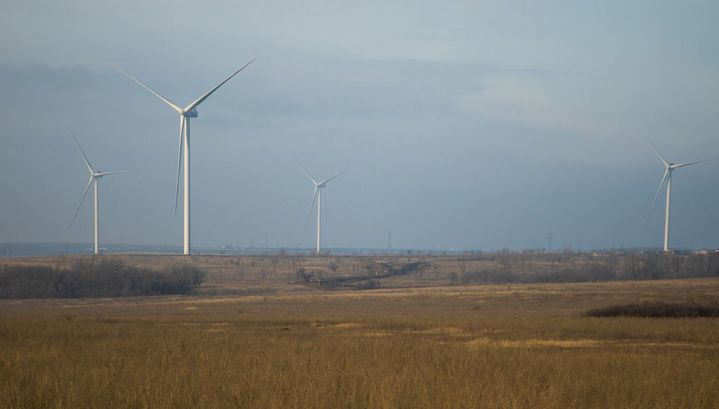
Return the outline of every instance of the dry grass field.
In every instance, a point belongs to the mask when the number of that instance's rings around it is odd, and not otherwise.
[[[0,408],[402,408],[719,408],[719,318],[594,318],[583,315],[589,309],[619,304],[655,301],[718,303],[719,278],[555,284],[447,285],[448,264],[438,263],[420,276],[388,278],[378,290],[326,290],[294,282],[297,263],[336,275],[351,274],[365,258],[321,258],[221,257],[192,257],[191,261],[210,272],[204,292],[193,296],[90,299],[0,300]],[[127,262],[157,266],[178,262],[171,256],[124,256]],[[13,259],[12,263],[66,263],[66,259]]]

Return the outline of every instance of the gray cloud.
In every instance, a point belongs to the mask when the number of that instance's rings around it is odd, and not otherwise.
[[[702,159],[719,153],[715,138],[719,125],[711,109],[719,104],[719,75],[715,24],[706,18],[716,6],[651,7],[610,3],[599,8],[565,1],[552,6],[526,5],[523,10],[500,3],[455,3],[441,7],[431,3],[338,5],[313,2],[301,6],[275,2],[254,5],[217,2],[203,8],[153,3],[115,3],[10,3],[0,18],[0,86],[5,96],[0,102],[0,241],[90,241],[90,210],[86,203],[75,226],[66,228],[86,180],[84,167],[65,129],[71,126],[94,162],[103,169],[128,169],[129,173],[102,180],[103,240],[136,243],[179,244],[182,219],[173,213],[177,143],[177,114],[111,68],[116,63],[179,104],[188,103],[253,56],[259,59],[200,106],[200,117],[193,121],[193,238],[197,245],[264,243],[282,246],[310,246],[313,232],[304,232],[312,188],[296,162],[301,161],[319,175],[331,175],[347,168],[351,171],[327,189],[323,205],[327,246],[384,246],[391,230],[395,247],[470,248],[521,248],[544,244],[550,230],[557,245],[593,247],[659,245],[661,232],[661,208],[646,216],[662,169],[645,141],[651,139],[676,160]],[[677,174],[672,241],[678,246],[719,247],[718,225],[710,210],[719,203],[719,194],[714,187],[719,166],[715,162]]]

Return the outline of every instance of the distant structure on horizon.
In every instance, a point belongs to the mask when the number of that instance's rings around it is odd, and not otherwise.
[[[319,182],[318,182],[304,166],[301,166],[314,185],[314,189],[313,198],[308,216],[306,228],[308,228],[315,202],[317,202],[317,218],[316,241],[316,254],[320,254],[321,248],[321,189],[325,188],[327,183],[346,173],[347,171],[342,172],[332,177]]]
[[[716,158],[690,162],[675,164],[667,161],[655,146],[651,144],[652,147],[655,151],[664,165],[665,167],[665,171],[651,206],[653,207],[666,181],[666,194],[665,217],[664,229],[663,250],[665,253],[670,252],[669,243],[670,221],[671,188],[672,178],[673,171],[679,168],[692,165],[710,161],[718,159]]]
[[[73,224],[86,196],[91,184],[94,184],[94,254],[100,254],[99,239],[99,193],[98,188],[99,180],[104,176],[119,173],[118,171],[110,172],[102,172],[93,168],[86,156],[74,134],[71,133],[76,145],[82,156],[89,173],[90,178],[84,190],[83,195],[70,223],[70,227]]]

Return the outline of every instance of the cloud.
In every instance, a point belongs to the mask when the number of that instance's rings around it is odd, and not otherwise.
[[[602,127],[588,119],[583,115],[571,108],[569,104],[544,91],[530,81],[517,77],[509,77],[493,76],[481,82],[484,89],[480,92],[458,96],[454,105],[459,111],[479,114],[488,119],[514,124],[518,124],[527,128],[538,128],[562,134],[581,137],[594,137],[602,133]]]

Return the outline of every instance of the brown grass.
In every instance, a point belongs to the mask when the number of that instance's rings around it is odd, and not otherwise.
[[[67,408],[90,407],[155,408],[555,408],[719,408],[719,318],[653,319],[628,317],[596,318],[583,316],[588,309],[643,301],[706,302],[719,299],[719,279],[683,280],[565,284],[526,284],[383,289],[357,292],[328,292],[278,284],[274,293],[242,296],[156,297],[113,299],[27,300],[0,300],[0,408]]]

